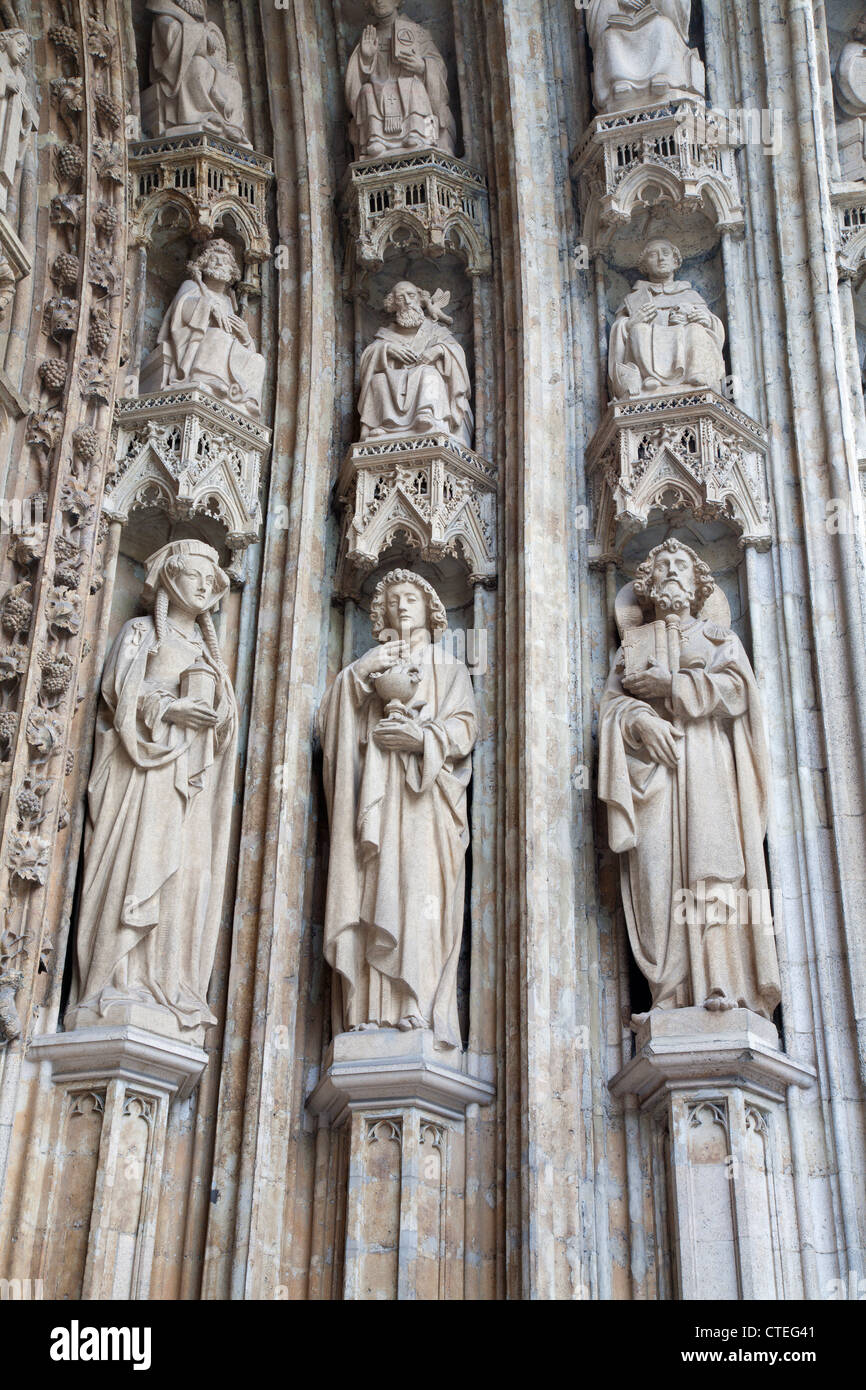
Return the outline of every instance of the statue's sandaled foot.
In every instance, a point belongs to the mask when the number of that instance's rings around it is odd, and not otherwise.
[[[379,1027],[378,1023],[369,1020],[355,1026],[351,1031],[376,1031]]]
[[[367,156],[377,156],[385,154],[387,149],[384,141],[374,139],[368,143],[366,151]]]
[[[652,1010],[648,1010],[644,1012],[631,1014],[630,1025],[634,1031],[648,1022],[651,1016]]]
[[[417,1014],[412,1014],[400,1019],[397,1024],[397,1028],[402,1031],[421,1030],[429,1028],[430,1024]]]
[[[654,391],[659,389],[662,384],[659,379],[652,377],[648,377],[643,380],[643,389],[647,391]]]
[[[704,1008],[711,1012],[719,1012],[731,1010],[737,1007],[737,1001],[727,996],[720,992],[714,992],[704,1001]]]

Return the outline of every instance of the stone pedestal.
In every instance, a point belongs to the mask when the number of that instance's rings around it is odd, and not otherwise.
[[[236,557],[227,568],[235,583],[241,580],[243,551],[257,538],[261,521],[259,494],[262,465],[271,443],[271,431],[197,386],[180,386],[118,400],[115,411],[117,446],[115,471],[104,494],[103,510],[108,519],[125,524],[134,510],[156,508],[175,520],[193,517],[213,520],[225,535],[225,543]]]
[[[497,476],[495,468],[462,443],[443,433],[417,436],[377,437],[352,445],[341,472],[338,493],[344,513],[344,539],[339,586],[349,596],[397,534],[402,534],[424,559],[436,561],[446,554],[458,554],[465,562],[471,582],[492,583],[496,574],[496,498]]]
[[[358,264],[366,270],[381,270],[389,246],[404,250],[408,244],[424,254],[435,257],[452,251],[465,262],[468,275],[490,274],[491,258],[487,184],[479,172],[455,157],[433,148],[409,153],[359,160],[350,166],[344,188],[344,209],[354,239]]]
[[[86,1028],[34,1038],[28,1049],[28,1060],[50,1064],[53,1079],[61,1092],[50,1200],[52,1229],[57,1229],[59,1246],[68,1223],[69,1267],[76,1267],[75,1246],[85,1240],[80,1211],[89,1211],[81,1288],[64,1286],[62,1275],[55,1281],[66,1297],[89,1299],[146,1299],[149,1294],[169,1106],[173,1098],[186,1099],[200,1079],[207,1062],[206,1052],[129,1025]]]
[[[463,1245],[465,1185],[465,1120],[468,1107],[489,1105],[495,1097],[493,1086],[468,1072],[465,1057],[451,1049],[438,1050],[431,1031],[404,1033],[391,1029],[339,1034],[329,1049],[323,1075],[306,1103],[322,1124],[345,1132],[348,1142],[343,1297],[348,1300],[434,1300],[463,1298]]]
[[[796,1208],[793,1188],[786,1099],[789,1087],[808,1088],[814,1083],[815,1071],[792,1061],[781,1051],[774,1024],[743,1008],[713,1014],[701,1007],[653,1012],[636,1036],[637,1054],[609,1083],[614,1096],[634,1095],[641,1110],[651,1117],[653,1135],[652,1172],[657,1237],[663,1251],[668,1244],[675,1277],[665,1296],[688,1300],[789,1299],[802,1297]]]
[[[742,234],[744,223],[734,152],[737,141],[717,112],[710,111],[698,97],[594,118],[574,153],[571,163],[579,186],[582,215],[582,237],[592,254],[606,247],[618,227],[626,225],[633,215],[659,203],[666,203],[683,213],[709,209],[719,233]]]
[[[702,388],[611,402],[587,450],[587,470],[592,483],[595,506],[595,559],[603,559],[616,548],[617,532],[629,532],[646,527],[652,510],[667,512],[689,507],[699,519],[728,519],[740,530],[742,541],[762,550],[769,549],[771,534],[766,476],[766,433],[759,424],[711,388]]]

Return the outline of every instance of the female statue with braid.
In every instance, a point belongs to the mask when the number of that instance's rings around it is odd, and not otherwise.
[[[206,1002],[220,919],[229,834],[238,712],[230,680],[220,657],[211,611],[230,586],[211,546],[186,539],[165,546],[149,558],[142,598],[154,615],[127,621],[116,639],[106,664],[89,789],[84,873],[77,937],[77,1004],[65,1027],[127,1022],[198,1044],[205,1025],[216,1021]]]

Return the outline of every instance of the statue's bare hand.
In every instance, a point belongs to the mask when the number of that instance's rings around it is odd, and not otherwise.
[[[629,693],[641,699],[650,699],[667,696],[671,693],[672,685],[672,675],[668,669],[653,661],[651,665],[644,671],[628,677],[624,677],[622,683]]]
[[[635,722],[634,729],[653,761],[660,763],[672,768],[676,766],[679,758],[679,741],[683,734],[654,714],[648,713],[639,717]]]
[[[395,714],[381,721],[373,731],[373,737],[379,746],[389,751],[419,752],[424,748],[423,732],[418,724],[408,716]]]
[[[400,58],[400,65],[409,72],[415,75],[420,75],[424,73],[425,69],[425,65],[424,60],[414,53],[408,54]]]
[[[166,711],[164,717],[166,722],[175,724],[181,727],[193,729],[201,729],[215,726],[217,719],[216,712],[211,708],[190,698],[176,700]]]
[[[246,345],[251,345],[252,341],[250,333],[243,319],[236,315],[230,315],[228,321],[231,329],[238,338]]]
[[[378,49],[378,33],[375,25],[367,25],[363,31],[361,41],[361,56],[365,64],[371,63],[375,57]]]
[[[651,322],[656,316],[658,311],[654,305],[648,303],[637,308],[630,316],[630,326],[637,324],[645,324]]]
[[[389,347],[390,356],[399,364],[406,365],[416,365],[418,362],[418,356],[408,345],[398,344],[391,344]]]
[[[372,649],[356,661],[354,668],[357,675],[362,679],[367,680],[376,675],[387,670],[396,663],[409,659],[409,646],[408,642],[396,639]]]
[[[711,328],[711,316],[709,311],[705,308],[701,306],[695,306],[687,311],[686,319],[690,323],[697,323],[707,328]]]

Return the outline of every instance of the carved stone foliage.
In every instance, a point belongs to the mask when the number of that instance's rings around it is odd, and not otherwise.
[[[379,645],[339,673],[321,705],[318,722],[325,758],[325,781],[331,828],[324,948],[326,958],[335,971],[335,1031],[388,1029],[431,1031],[440,1047],[460,1048],[456,984],[464,905],[464,858],[468,837],[466,790],[471,778],[471,752],[477,736],[476,707],[468,668],[439,645],[448,624],[444,606],[428,582],[412,571],[399,569],[387,573],[376,588],[371,607],[371,626]]]
[[[592,254],[608,245],[618,229],[626,225],[634,215],[662,205],[682,214],[709,212],[719,233],[743,234],[744,218],[735,159],[736,142],[727,121],[721,120],[697,97],[621,114],[595,117],[573,155],[573,170],[578,180],[582,218],[582,238]]]
[[[105,668],[91,782],[82,892],[77,928],[77,983],[75,1007],[67,1014],[67,1028],[110,1023],[132,1024],[199,1045],[205,1025],[216,1021],[206,1002],[220,919],[235,767],[237,708],[230,680],[221,659],[211,613],[230,586],[213,549],[197,540],[171,542],[148,559],[143,599],[153,615],[127,621],[114,643]]]
[[[731,631],[728,606],[707,565],[688,547],[671,538],[652,549],[616,602],[622,644],[615,656],[599,714],[599,798],[607,804],[609,846],[619,855],[622,899],[633,955],[651,990],[653,1011],[701,1006],[713,1013],[742,1007],[771,1020],[781,993],[764,857],[769,769],[759,693],[752,668],[738,637]]]
[[[108,518],[125,524],[136,510],[156,507],[176,521],[197,516],[215,519],[225,529],[227,547],[239,554],[228,573],[239,579],[242,551],[257,538],[261,518],[259,492],[262,464],[270,444],[270,432],[201,390],[192,388],[118,400],[115,413],[117,437],[116,469],[104,496],[103,509]]]
[[[52,948],[47,929],[47,896],[62,890],[62,833],[70,823],[70,797],[63,784],[75,771],[75,758],[69,746],[78,705],[78,672],[90,651],[85,622],[88,597],[100,589],[100,548],[106,533],[98,513],[107,438],[107,410],[114,392],[120,307],[118,288],[125,251],[125,167],[123,145],[113,138],[122,122],[122,73],[113,63],[117,19],[111,0],[100,0],[87,8],[69,3],[46,14],[51,65],[46,77],[57,145],[46,145],[44,165],[48,179],[56,175],[59,187],[50,202],[49,243],[43,248],[52,289],[37,312],[44,353],[35,370],[34,408],[24,436],[37,489],[18,501],[6,549],[8,586],[0,599],[2,712],[0,716],[0,750],[8,776],[3,829],[5,880],[0,891],[5,912],[4,960],[15,961],[10,978],[26,997],[26,1013],[32,1012],[38,967],[50,960]],[[8,1039],[16,1032],[5,995],[2,1029]],[[92,105],[93,124],[85,115]]]
[[[345,593],[352,594],[398,535],[424,559],[435,560],[448,553],[460,556],[468,569],[470,582],[492,583],[496,573],[496,471],[479,456],[447,436],[432,435],[354,444],[345,461],[338,489],[345,516],[345,535],[341,585]]]
[[[602,560],[616,549],[617,537],[647,526],[651,511],[671,515],[687,507],[699,519],[726,519],[741,533],[742,541],[764,551],[772,541],[765,468],[766,434],[758,424],[710,389],[684,394],[670,394],[643,401],[612,403],[587,451],[587,465],[595,496],[595,560]]]
[[[229,219],[244,242],[243,290],[247,293],[260,294],[260,265],[272,253],[267,224],[267,196],[273,177],[272,159],[205,132],[132,142],[130,148],[131,202],[131,244],[148,246],[156,222],[172,209],[195,241],[208,240]]]
[[[361,161],[350,166],[344,190],[344,207],[359,264],[364,270],[380,270],[389,251],[412,248],[434,258],[449,250],[464,260],[469,276],[489,274],[492,267],[487,186],[483,176],[461,160],[437,150],[419,152]]]

